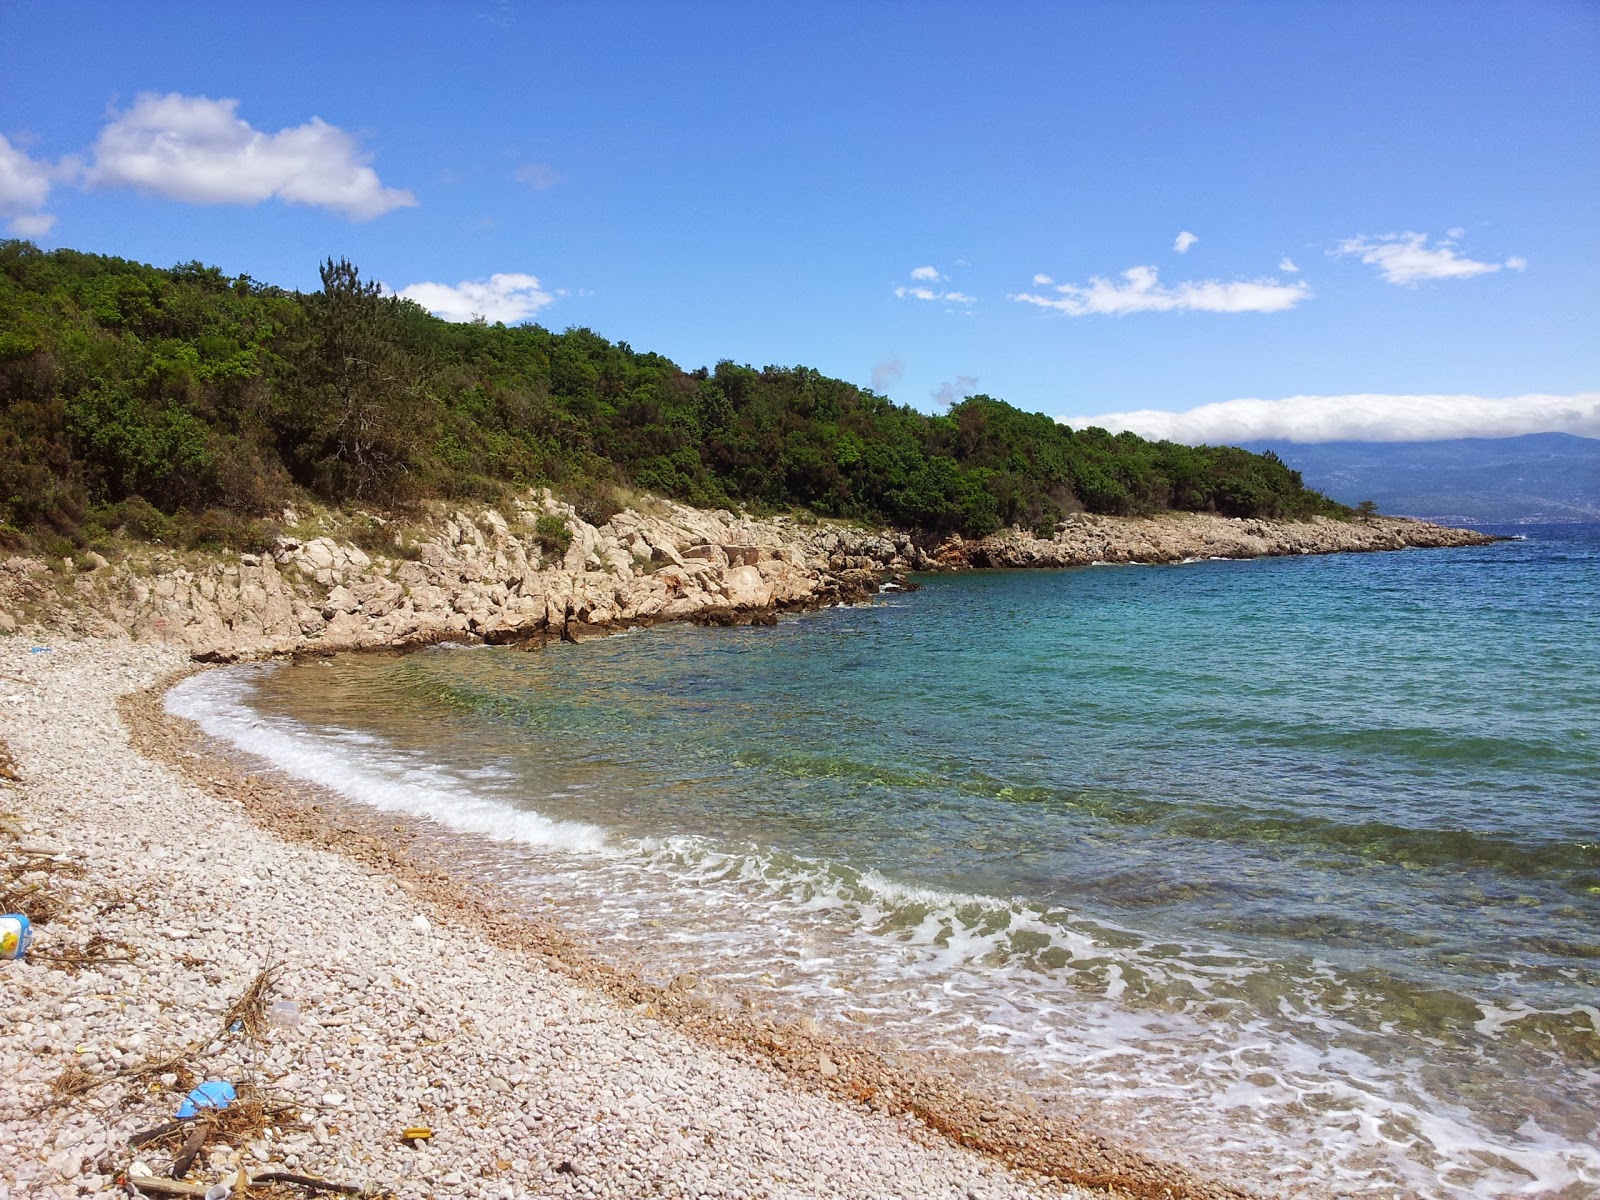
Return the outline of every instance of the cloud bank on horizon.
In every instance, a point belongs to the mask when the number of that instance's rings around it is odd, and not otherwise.
[[[1313,443],[1340,441],[1390,442],[1512,437],[1531,433],[1558,432],[1600,439],[1600,391],[1565,395],[1533,394],[1505,397],[1484,397],[1469,395],[1383,395],[1295,396],[1276,400],[1238,399],[1205,405],[1182,412],[1147,410],[1057,419],[1074,428],[1097,426],[1115,433],[1129,431],[1146,438],[1192,444],[1230,444],[1261,440]]]

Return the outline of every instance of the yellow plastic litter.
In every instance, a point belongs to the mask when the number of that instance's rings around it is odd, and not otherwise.
[[[423,1140],[432,1138],[432,1128],[419,1126],[417,1127],[409,1127],[402,1131],[402,1140]]]

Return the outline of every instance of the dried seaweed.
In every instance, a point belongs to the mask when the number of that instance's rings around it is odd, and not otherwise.
[[[78,1062],[69,1062],[51,1083],[50,1104],[60,1104],[81,1096],[85,1095],[107,1081],[109,1077],[97,1075],[88,1071]]]

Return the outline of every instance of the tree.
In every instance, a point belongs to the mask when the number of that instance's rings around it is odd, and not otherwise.
[[[302,450],[313,487],[332,499],[352,498],[391,501],[400,498],[420,448],[426,422],[421,363],[400,344],[397,307],[404,302],[384,295],[380,284],[360,280],[358,268],[345,259],[328,259],[320,268],[323,291],[307,299],[310,337],[303,350],[298,409],[307,437]]]
[[[1368,522],[1378,513],[1378,506],[1375,501],[1368,499],[1360,502],[1356,507],[1356,515],[1363,522]]]

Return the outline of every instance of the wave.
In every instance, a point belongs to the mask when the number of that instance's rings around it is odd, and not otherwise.
[[[378,809],[434,819],[451,828],[526,845],[595,852],[607,849],[607,831],[588,823],[553,819],[532,809],[512,806],[482,794],[483,770],[468,773],[448,770],[357,730],[328,725],[313,730],[291,719],[260,714],[245,701],[258,674],[278,668],[275,663],[193,675],[167,692],[165,711],[192,721],[205,733],[269,761],[287,774],[331,788]]]

